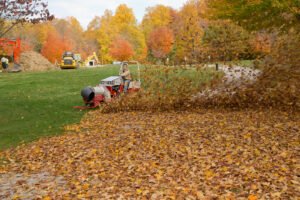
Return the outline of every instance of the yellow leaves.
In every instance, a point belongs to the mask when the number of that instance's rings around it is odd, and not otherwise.
[[[34,148],[33,151],[34,153],[39,154],[41,152],[41,148],[38,146]]]
[[[92,149],[91,152],[91,154],[96,154],[97,153],[97,149]]]
[[[164,173],[163,171],[159,170],[158,171],[155,175],[155,176],[158,181],[161,180]]]
[[[136,195],[137,194],[139,195],[143,193],[143,190],[139,189],[137,189],[136,191]]]
[[[205,178],[207,179],[211,179],[214,175],[214,172],[211,170],[206,170],[204,174],[205,174]]]
[[[289,170],[288,169],[286,166],[282,166],[281,169],[281,170],[285,172]]]
[[[85,195],[83,194],[78,194],[77,197],[77,199],[85,199]]]
[[[52,198],[48,196],[46,196],[42,198],[44,199],[42,200],[52,200]]]
[[[227,162],[230,164],[234,163],[233,162],[232,156],[229,154],[227,156],[226,154],[226,158],[225,156]]]
[[[148,196],[150,192],[148,191],[150,190],[139,188],[137,189],[136,189],[135,193],[136,191],[136,195],[140,196],[142,200],[146,200],[150,198],[147,198],[147,194]]]
[[[247,133],[243,135],[244,139],[251,139],[252,135],[251,133]]]
[[[228,171],[228,167],[225,166],[221,168],[223,172],[227,172]]]
[[[14,195],[12,199],[14,200],[18,200],[22,198],[18,195]]]
[[[106,176],[107,175],[105,171],[102,171],[98,174],[100,178],[101,176],[102,178]]]
[[[255,148],[254,152],[256,156],[259,156],[261,154],[260,150],[256,149]]]
[[[70,133],[74,132],[72,133],[76,132],[76,133],[80,132],[80,127],[77,125],[68,125],[64,127],[64,130],[67,132],[72,132]]]

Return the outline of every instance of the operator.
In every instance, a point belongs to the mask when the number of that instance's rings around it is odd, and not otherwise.
[[[121,65],[120,71],[119,74],[122,78],[124,85],[124,93],[127,93],[131,80],[131,75],[129,70],[128,63],[124,62]]]
[[[1,59],[2,67],[5,71],[8,67],[9,60],[5,57],[2,57]]]

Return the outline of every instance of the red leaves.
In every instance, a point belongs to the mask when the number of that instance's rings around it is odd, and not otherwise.
[[[165,27],[161,27],[161,28],[154,29],[151,33],[148,40],[148,45],[151,51],[152,55],[156,58],[164,58],[169,54],[172,49],[174,40],[174,37],[172,32],[169,28]]]
[[[112,44],[110,49],[110,53],[113,58],[119,61],[122,61],[129,60],[134,54],[133,48],[130,42],[129,42],[125,39],[119,36],[120,37],[115,38],[115,39]]]

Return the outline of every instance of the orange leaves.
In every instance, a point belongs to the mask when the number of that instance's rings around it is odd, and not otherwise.
[[[133,48],[131,44],[125,39],[119,36],[113,42],[110,49],[110,53],[112,57],[119,61],[122,61],[129,60],[134,54]]]
[[[255,195],[251,194],[253,195],[249,195],[248,200],[258,200],[258,199]]]
[[[285,113],[278,111],[259,111],[253,110],[239,111],[196,109],[187,111],[153,112],[126,112],[110,114],[103,114],[98,109],[88,114],[79,125],[79,129],[59,137],[47,138],[6,152],[0,155],[9,157],[13,161],[5,166],[0,165],[7,173],[0,175],[0,195],[12,189],[17,189],[19,197],[29,191],[32,197],[41,194],[49,195],[52,199],[82,198],[95,199],[115,199],[119,198],[128,199],[144,198],[175,199],[210,199],[214,197],[231,200],[238,199],[256,200],[265,198],[272,199],[284,199],[296,197],[298,190],[296,169],[297,163],[299,124],[300,118],[299,113],[290,114],[290,118],[285,117]],[[245,130],[253,130],[252,142],[245,141],[244,136]],[[23,183],[22,187],[13,184],[15,179],[21,176],[23,179],[17,179],[18,183]],[[40,174],[41,170],[47,171],[53,175]],[[260,150],[260,154],[254,153],[254,147]],[[280,129],[273,124],[283,123]],[[263,128],[255,126],[258,120]],[[13,196],[3,196],[9,199]],[[33,180],[35,184],[29,184]]]
[[[46,57],[50,62],[55,63],[55,61],[60,61],[63,53],[64,51],[72,49],[72,45],[66,40],[62,38],[61,37],[56,31],[51,31],[48,35],[46,42],[45,42],[41,51],[42,55]]]
[[[151,51],[152,55],[156,58],[164,58],[169,54],[172,49],[174,40],[174,37],[172,32],[169,28],[165,27],[161,27],[161,28],[154,29],[150,34],[148,41],[148,45]]]

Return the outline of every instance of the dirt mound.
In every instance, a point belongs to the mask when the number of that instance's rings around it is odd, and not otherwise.
[[[56,66],[52,64],[44,57],[40,54],[36,52],[32,51],[28,51],[30,52],[25,52],[21,54],[20,61],[20,63],[22,71],[43,71],[52,70],[56,69]]]

